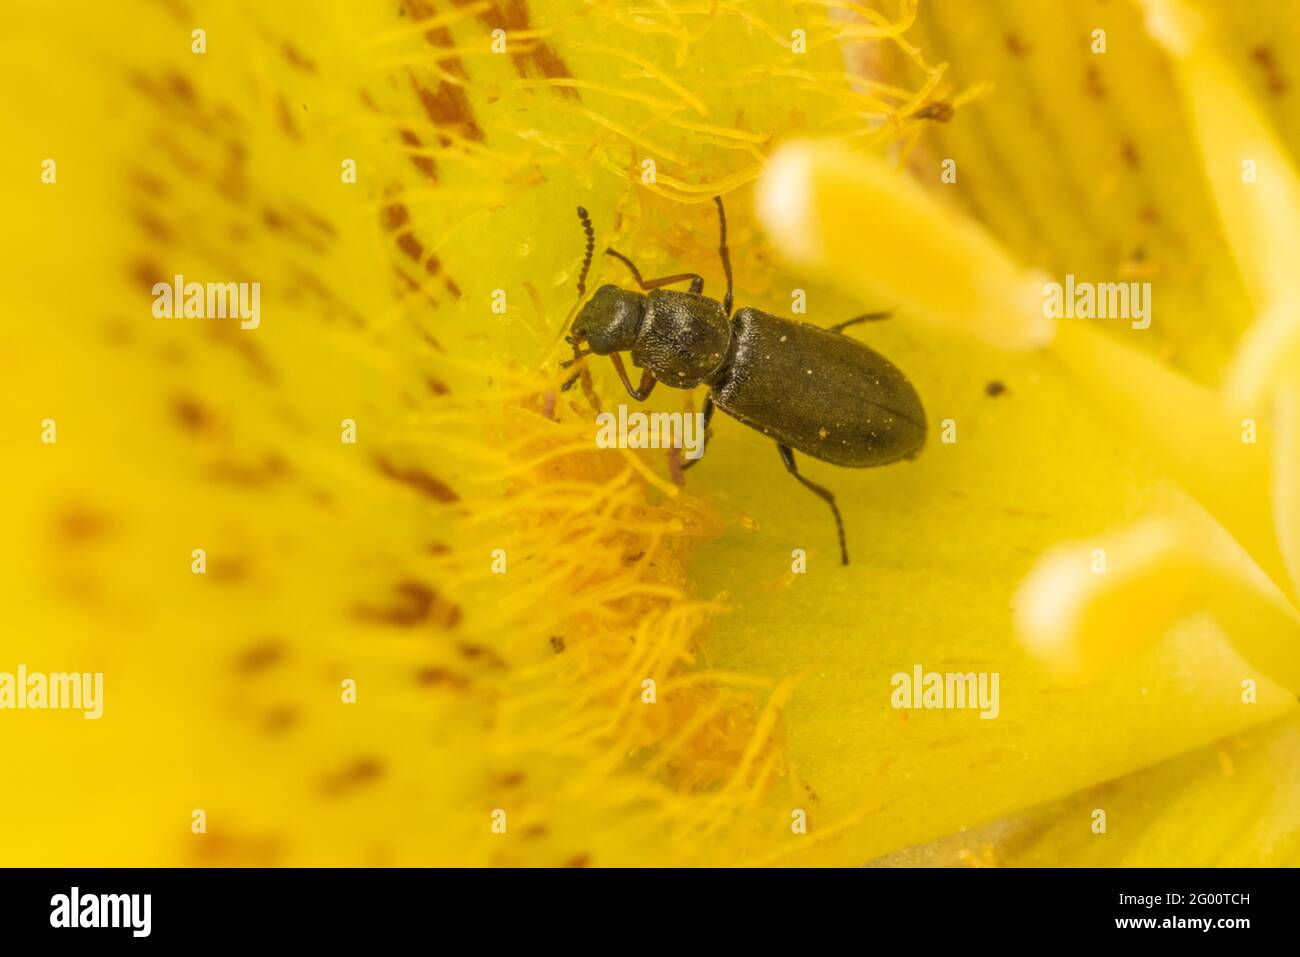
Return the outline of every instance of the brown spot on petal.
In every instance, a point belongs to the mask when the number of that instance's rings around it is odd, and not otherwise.
[[[204,406],[197,400],[189,396],[181,395],[173,398],[171,402],[171,410],[178,423],[183,429],[193,432],[201,432],[210,429],[214,423],[214,418]]]
[[[166,181],[152,172],[138,168],[134,168],[127,174],[127,182],[151,198],[163,198],[167,196],[169,191]]]
[[[245,580],[251,575],[252,567],[252,562],[244,557],[209,556],[207,574],[210,580],[223,584],[233,584]]]
[[[464,89],[451,83],[442,82],[435,92],[423,86],[412,75],[411,82],[426,115],[436,127],[449,129],[468,140],[482,143],[486,135],[475,120],[472,105]],[[446,137],[439,137],[444,145],[452,142]]]
[[[241,866],[273,866],[283,858],[283,850],[279,841],[273,837],[245,837],[231,834],[223,829],[219,830],[210,817],[208,821],[209,831],[205,834],[195,836],[186,842],[186,850],[199,863],[207,866],[225,864]]]
[[[441,667],[431,666],[420,669],[416,674],[417,684],[428,687],[446,687],[458,690],[463,690],[469,687],[470,682],[463,676]]]
[[[437,181],[438,177],[437,165],[432,157],[412,153],[409,157],[413,165],[421,172],[431,180]],[[402,140],[406,145],[415,149],[422,149],[424,144],[415,133],[407,129],[403,129],[398,132]]]
[[[283,661],[286,656],[286,647],[284,642],[278,639],[268,638],[260,641],[242,652],[234,662],[235,671],[240,675],[249,676],[261,673]]]
[[[286,732],[297,726],[300,720],[298,715],[292,708],[285,706],[270,709],[263,717],[262,726],[268,734],[275,735]]]
[[[397,237],[396,242],[399,249],[410,258],[419,264],[423,259],[423,248],[419,241],[409,232],[404,232]]]
[[[362,619],[403,627],[409,627],[419,624],[427,618],[433,605],[435,595],[434,591],[420,582],[412,581],[403,581],[395,585],[396,601],[386,606],[359,604],[355,610],[356,616]]]
[[[211,327],[213,340],[232,348],[261,380],[269,385],[277,384],[279,380],[278,374],[267,358],[259,345],[235,324],[218,324]]]
[[[1007,50],[1014,56],[1021,58],[1027,57],[1033,50],[1032,46],[1025,41],[1017,34],[1010,33],[1005,36],[1004,40]]]
[[[439,26],[428,29],[424,34],[426,42],[434,47],[447,48],[454,46],[455,41],[447,27]],[[429,0],[404,0],[404,7],[410,13],[413,20],[420,21],[433,17],[435,12]],[[441,61],[447,70],[463,79],[467,79],[468,75],[462,63],[457,57]]]
[[[381,223],[388,231],[395,231],[409,224],[410,218],[409,213],[404,205],[395,202],[381,209]]]
[[[1280,96],[1286,92],[1288,85],[1270,48],[1262,45],[1251,50],[1251,58],[1264,69],[1268,91],[1275,96]]]
[[[285,96],[282,94],[276,98],[276,119],[278,124],[290,139],[300,142],[304,139],[294,119],[292,108]]]
[[[527,31],[531,28],[529,12],[526,0],[498,0],[493,5],[479,14],[479,18],[490,30],[501,29],[506,31],[508,46],[517,71],[523,78],[535,74],[549,78],[570,78],[572,74],[558,53],[545,41],[534,39],[521,49],[509,45],[511,32]],[[579,90],[571,87],[556,87],[557,91],[563,96],[580,99]],[[457,6],[464,6],[476,0],[453,0]]]
[[[355,760],[343,769],[326,777],[321,784],[321,790],[326,796],[337,797],[364,785],[373,783],[383,776],[384,768],[376,758],[364,757]]]
[[[173,232],[170,225],[152,211],[141,208],[134,211],[133,215],[136,222],[149,237],[161,243],[170,242],[173,238]]]
[[[443,504],[459,501],[459,496],[443,481],[420,469],[404,469],[397,466],[386,458],[380,456],[375,459],[377,468],[386,477],[411,487],[422,495]]]
[[[152,288],[156,283],[166,281],[162,277],[162,267],[158,265],[156,261],[147,259],[138,259],[131,263],[128,268],[129,274],[132,280],[152,295]]]
[[[460,607],[437,594],[434,590],[420,582],[407,580],[394,585],[395,599],[387,605],[359,604],[354,608],[354,613],[359,619],[400,627],[413,627],[426,622],[443,629],[452,629],[459,623],[462,613]]]
[[[462,643],[457,647],[462,656],[471,661],[479,661],[494,669],[501,670],[508,670],[508,663],[494,650],[485,646]]]
[[[1100,71],[1096,64],[1089,64],[1085,73],[1084,90],[1087,95],[1095,99],[1105,99],[1107,91],[1103,82]]]
[[[75,504],[67,507],[58,514],[56,521],[58,534],[62,540],[70,544],[84,544],[104,538],[111,532],[112,522],[106,513],[81,504]]]
[[[314,74],[318,71],[316,63],[286,40],[282,46],[282,51],[287,61],[296,68],[306,73]]]
[[[193,106],[197,104],[198,98],[192,83],[189,78],[178,72],[171,71],[163,78],[168,90],[173,94],[174,98],[180,101],[184,106]]]

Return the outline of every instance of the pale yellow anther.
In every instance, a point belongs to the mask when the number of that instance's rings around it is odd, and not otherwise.
[[[1087,679],[1100,676],[1124,660],[1144,653],[1177,623],[1200,613],[1210,614],[1245,660],[1292,693],[1300,693],[1300,615],[1244,555],[1226,543],[1190,530],[1186,524],[1151,520],[1098,542],[1067,545],[1048,553],[1022,584],[1014,603],[1018,638],[1033,655],[1064,676]]]
[[[796,266],[832,280],[869,303],[899,305],[921,320],[981,338],[1005,349],[1030,349],[1050,343],[1056,328],[1043,311],[1043,277],[1020,267],[980,226],[941,205],[912,179],[881,159],[826,142],[799,142],[786,145],[776,154],[759,182],[757,205],[771,240]]]
[[[1204,21],[1195,10],[1176,0],[1144,0],[1143,5],[1146,26],[1149,33],[1170,52],[1176,55],[1188,55],[1201,43],[1205,28]]]

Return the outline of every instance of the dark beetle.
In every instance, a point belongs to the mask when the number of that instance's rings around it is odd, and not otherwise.
[[[721,198],[715,197],[721,223],[720,253],[728,286],[723,302],[703,296],[703,278],[690,272],[647,281],[629,259],[610,247],[605,252],[628,266],[642,293],[604,284],[578,314],[569,337],[577,360],[588,354],[609,355],[630,396],[643,401],[657,382],[683,390],[705,385],[711,389],[703,408],[706,434],[714,406],[775,440],[786,468],[798,481],[829,503],[836,522],[843,564],[849,563],[843,525],[833,494],[798,473],[793,449],[835,465],[858,468],[879,466],[918,455],[926,439],[926,418],[920,399],[907,377],[884,357],[841,333],[858,322],[884,318],[888,313],[871,313],[825,329],[744,307],[732,317],[732,276],[726,239],[726,220]],[[595,236],[585,209],[577,210],[587,234],[587,255],[578,285],[582,296]],[[630,350],[632,362],[644,371],[638,388],[632,386],[619,353]],[[661,287],[690,280],[689,292],[671,291]]]

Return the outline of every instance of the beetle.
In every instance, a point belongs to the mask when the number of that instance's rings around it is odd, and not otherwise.
[[[577,314],[566,339],[575,351],[571,366],[588,355],[608,356],[628,393],[639,402],[647,398],[657,383],[680,389],[709,388],[703,407],[705,440],[715,407],[775,440],[784,466],[801,484],[827,502],[836,521],[842,564],[849,564],[843,521],[832,492],[799,473],[794,451],[834,465],[854,468],[877,467],[917,456],[928,434],[925,413],[917,392],[903,372],[881,355],[843,333],[857,323],[886,318],[890,312],[870,313],[824,328],[744,307],[732,315],[733,280],[727,241],[726,215],[720,195],[715,197],[720,223],[720,252],[727,290],[722,302],[703,295],[704,278],[691,272],[646,280],[631,260],[610,246],[604,252],[627,266],[640,292],[603,284]],[[594,247],[594,231],[585,208],[577,208],[588,241],[579,282],[581,300]],[[633,387],[620,355],[624,351],[642,372],[639,386]],[[689,281],[687,292],[664,288]],[[687,469],[700,461],[698,457],[685,463]],[[562,388],[570,388],[577,373]]]

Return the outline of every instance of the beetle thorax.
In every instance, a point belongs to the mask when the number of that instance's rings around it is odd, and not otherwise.
[[[731,342],[731,325],[720,302],[700,295],[666,290],[654,290],[648,295],[644,318],[632,349],[632,360],[634,364],[653,373],[656,379],[665,385],[678,388],[690,388],[711,381],[726,362]]]

